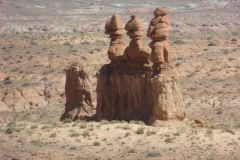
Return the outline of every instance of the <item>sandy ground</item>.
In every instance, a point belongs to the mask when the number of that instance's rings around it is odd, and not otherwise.
[[[111,8],[99,16],[99,20],[87,22],[74,19],[72,14],[65,12],[64,16],[72,17],[70,21],[63,22],[66,17],[57,17],[55,11],[49,10],[50,19],[46,20],[43,15],[38,16],[38,23],[30,19],[21,19],[28,16],[13,16],[20,15],[17,9],[13,12],[13,5],[22,7],[20,1],[0,1],[2,15],[0,23],[1,32],[0,45],[0,159],[5,160],[45,159],[144,159],[183,160],[187,159],[214,160],[224,160],[239,159],[240,155],[240,72],[240,22],[239,1],[233,1],[224,7],[206,5],[194,10],[180,11],[172,11],[169,15],[171,19],[170,36],[170,43],[172,47],[174,56],[173,63],[177,68],[182,77],[180,82],[186,106],[186,113],[188,118],[186,122],[155,127],[147,126],[139,122],[84,122],[86,121],[60,123],[59,118],[64,108],[64,92],[65,74],[63,69],[74,61],[78,61],[87,67],[90,74],[95,98],[96,79],[95,75],[102,65],[109,62],[106,53],[109,41],[103,30],[104,21],[108,18],[112,12]],[[135,14],[140,17],[143,23],[145,33],[148,23],[152,16],[150,7],[146,9],[136,7],[127,12],[126,8],[120,13],[125,23],[131,14]],[[205,127],[199,129],[191,122],[196,119],[200,119],[205,123]],[[150,41],[145,35],[143,39],[146,49]],[[95,19],[98,11],[94,10],[96,14],[85,16]],[[51,21],[51,16],[56,19],[51,26],[47,20]],[[127,46],[129,39],[125,35],[124,39]],[[84,2],[86,11],[90,3]],[[61,22],[64,29],[57,27]],[[39,14],[43,12],[34,11]],[[99,6],[100,2],[94,5]],[[26,11],[26,15],[31,11]]]

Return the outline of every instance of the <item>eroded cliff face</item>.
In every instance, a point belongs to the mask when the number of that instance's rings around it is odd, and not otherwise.
[[[97,109],[96,114],[97,120],[105,119],[110,120],[141,120],[149,124],[153,123],[157,120],[173,120],[171,119],[183,120],[185,117],[185,110],[184,106],[180,87],[177,82],[178,78],[177,72],[174,68],[169,66],[165,69],[163,74],[154,75],[153,70],[149,64],[139,64],[139,68],[129,68],[135,65],[130,62],[122,62],[117,65],[113,63],[109,64],[103,66],[99,73],[97,77]],[[142,65],[146,68],[140,68]]]
[[[150,124],[154,123],[157,120],[172,120],[170,119],[183,120],[185,117],[185,109],[182,97],[181,89],[178,83],[178,74],[175,68],[168,65],[167,69],[161,71],[163,73],[153,78],[151,78],[152,90],[153,102],[154,102],[151,116],[148,122]]]
[[[73,64],[71,65],[65,69],[66,75],[65,91],[66,97],[65,110],[60,119],[61,120],[70,119],[74,120],[79,119],[82,114],[80,113],[83,111],[87,113],[89,112],[91,106],[93,108],[93,104],[91,87],[88,74],[85,70],[83,66],[80,64]]]
[[[116,55],[116,58],[110,57],[111,63],[103,66],[97,75],[97,107],[96,116],[97,120],[105,119],[110,120],[142,120],[149,124],[153,124],[157,120],[183,120],[185,117],[185,111],[181,91],[177,81],[179,76],[175,68],[170,63],[171,51],[168,42],[168,27],[169,23],[167,15],[167,10],[164,8],[157,8],[154,12],[154,17],[149,26],[147,36],[152,39],[150,46],[152,50],[151,54],[144,51],[141,42],[141,38],[142,34],[140,21],[136,16],[131,16],[131,19],[126,24],[125,29],[131,40],[128,46],[122,54],[117,53],[111,55]],[[111,18],[106,25],[106,32],[107,34],[111,24],[113,24],[114,18]],[[111,48],[111,52],[115,49]]]
[[[135,65],[129,62],[121,62],[123,63],[116,64],[112,63],[104,66],[97,77],[97,110],[96,115],[98,120],[104,119],[111,120],[115,119],[118,120],[142,120],[146,121],[151,114],[152,110],[153,102],[151,82],[149,76],[150,76],[148,70],[151,68],[146,67],[141,69],[137,67],[142,67],[140,63],[135,69],[136,70],[128,69],[126,68],[131,67]]]

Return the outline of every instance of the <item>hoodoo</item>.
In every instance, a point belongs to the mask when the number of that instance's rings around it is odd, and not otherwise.
[[[114,14],[110,20],[106,24],[106,33],[110,35],[111,40],[108,55],[111,60],[110,64],[103,65],[97,75],[97,103],[96,116],[97,120],[105,119],[110,120],[141,120],[147,122],[148,124],[152,124],[157,120],[183,120],[185,117],[185,111],[181,91],[178,84],[178,73],[173,65],[171,65],[171,52],[168,41],[168,28],[169,22],[166,8],[157,8],[154,12],[154,17],[150,23],[147,34],[148,37],[152,39],[152,42],[150,43],[151,53],[147,53],[143,48],[141,43],[142,31],[142,27],[139,19],[133,15],[124,28],[131,40],[128,47],[123,51],[123,44],[121,40],[122,36],[122,28],[119,17]]]
[[[108,34],[110,38],[111,39],[110,44],[108,51],[108,58],[113,61],[118,60],[122,58],[122,56],[124,49],[124,44],[122,40],[123,28],[123,26],[120,18],[117,14],[113,14],[111,18],[106,22],[105,29],[105,34]]]
[[[93,106],[93,104],[91,87],[88,74],[85,70],[83,66],[80,64],[76,63],[71,65],[65,69],[66,75],[65,91],[66,97],[65,110],[60,119],[60,120],[69,119],[70,119],[74,120],[80,118],[81,112],[84,111],[87,113],[92,109],[90,107],[86,108],[86,106],[94,107]]]

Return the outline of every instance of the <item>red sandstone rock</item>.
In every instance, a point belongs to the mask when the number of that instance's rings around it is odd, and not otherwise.
[[[85,70],[82,65],[78,64],[72,64],[72,65],[65,69],[66,73],[66,77],[65,90],[66,98],[65,111],[59,120],[63,120],[67,118],[74,120],[80,117],[81,112],[82,108],[86,113],[90,110],[84,107],[86,103],[89,106],[93,107],[92,95],[91,90],[91,86],[89,80],[89,76],[87,72]]]
[[[105,27],[106,30],[105,31],[106,34],[109,34],[111,39],[108,51],[108,58],[111,60],[121,60],[123,59],[122,55],[123,55],[124,48],[124,44],[122,40],[123,28],[123,26],[120,18],[117,14],[113,14],[113,15],[110,20],[107,21]]]
[[[117,39],[112,39],[110,43],[110,45],[108,51],[108,58],[112,60],[119,60],[123,59],[122,55],[123,55],[124,48],[124,44],[122,40],[120,39],[119,39],[115,38]]]
[[[141,40],[142,33],[141,29],[142,29],[140,21],[137,17],[133,16],[131,16],[131,20],[129,20],[125,26],[125,30],[127,31],[127,35],[129,36],[131,40],[128,47],[125,49],[124,54],[128,60],[138,62],[143,62],[148,60],[149,54],[145,51],[144,50],[141,43],[140,38]]]
[[[16,112],[21,112],[28,108],[29,108],[29,103],[22,95],[21,90],[15,89],[13,90],[7,90],[4,94],[2,100],[9,108]]]
[[[157,120],[183,120],[185,117],[185,109],[182,97],[181,90],[177,82],[179,76],[175,68],[173,67],[167,67],[162,74],[159,75],[152,79],[151,83],[153,87],[153,92],[152,90],[153,96],[153,100],[154,104],[153,105],[153,109],[151,117],[148,123],[152,124]]]
[[[151,61],[155,64],[159,64],[169,63],[170,61],[171,54],[169,45],[168,43],[169,31],[168,26],[169,28],[169,20],[166,14],[167,14],[167,12],[166,8],[157,8],[154,12],[155,17],[150,22],[147,34],[148,37],[152,39],[152,41],[150,44],[150,46],[152,50],[151,57]]]
[[[130,22],[129,20],[125,27],[127,34],[131,40],[128,47],[125,49],[124,54],[127,60],[128,61],[113,61],[109,64],[102,67],[97,76],[97,107],[96,114],[97,120],[107,119],[108,120],[141,120],[153,124],[159,120],[167,121],[172,120],[183,120],[185,117],[185,110],[180,88],[177,82],[178,76],[176,69],[169,64],[171,59],[170,48],[168,41],[168,26],[169,22],[166,15],[168,11],[164,8],[154,10],[155,17],[151,22],[148,29],[148,36],[153,40],[150,44],[152,51],[150,59],[153,63],[152,67],[148,62],[148,53],[144,51],[140,40],[141,36],[141,26],[139,20],[134,16],[132,16]]]
[[[125,26],[125,30],[129,32],[136,31],[141,31],[142,29],[141,22],[140,21],[136,16],[132,15],[130,20],[129,20]]]
[[[156,64],[160,63],[161,64],[165,63],[169,63],[171,58],[170,49],[169,45],[167,41],[160,41],[162,42],[151,43],[150,46],[151,50],[152,48],[152,52],[150,56],[150,60],[154,63]]]
[[[105,29],[106,29],[105,33],[108,34],[112,35],[113,34],[122,35],[123,26],[120,18],[119,15],[115,14],[113,14],[111,18],[112,19],[110,19],[106,22]]]
[[[156,17],[158,16],[162,16],[166,15],[168,11],[165,7],[160,7],[162,8],[158,8],[153,11],[155,12],[153,12]]]

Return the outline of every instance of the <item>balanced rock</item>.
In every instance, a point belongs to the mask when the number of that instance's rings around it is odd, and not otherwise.
[[[61,120],[67,119],[71,119],[74,120],[79,118],[81,114],[82,109],[83,110],[87,113],[88,113],[90,109],[84,107],[87,105],[91,107],[93,107],[93,103],[92,96],[91,87],[88,73],[87,73],[82,65],[77,63],[71,65],[65,69],[66,75],[65,91],[66,97],[65,111],[64,112],[60,119]]]
[[[105,25],[105,33],[110,35],[111,36],[117,35],[121,36],[123,34],[122,31],[123,31],[123,27],[120,16],[116,14],[113,14],[111,18],[111,19],[108,20]]]
[[[155,17],[159,16],[163,16],[167,14],[168,10],[164,7],[159,8],[155,9],[153,13],[154,13]]]
[[[164,8],[157,8],[154,12],[154,17],[151,21],[148,28],[147,35],[148,37],[152,39],[152,41],[150,44],[150,48],[152,49],[151,58],[151,62],[155,64],[154,66],[164,66],[165,64],[170,62],[171,54],[169,45],[168,41],[169,33],[169,20],[167,16],[167,9],[163,7]]]
[[[129,36],[131,40],[128,47],[125,49],[124,54],[124,55],[127,59],[128,60],[138,62],[146,62],[149,56],[149,54],[143,49],[142,44],[140,40],[142,35],[142,28],[140,20],[136,17],[135,16],[131,16],[131,18],[127,23],[125,26],[125,30],[127,31],[127,35]]]
[[[125,26],[125,30],[129,32],[134,31],[141,31],[142,29],[141,22],[140,21],[136,16],[132,15],[130,20],[129,20]]]
[[[120,18],[117,14],[113,14],[111,18],[106,22],[105,29],[105,33],[109,35],[111,40],[110,43],[108,51],[108,58],[113,61],[120,60],[124,59],[123,58],[122,53],[123,55],[124,48],[124,44],[122,40],[123,28],[123,26]]]

